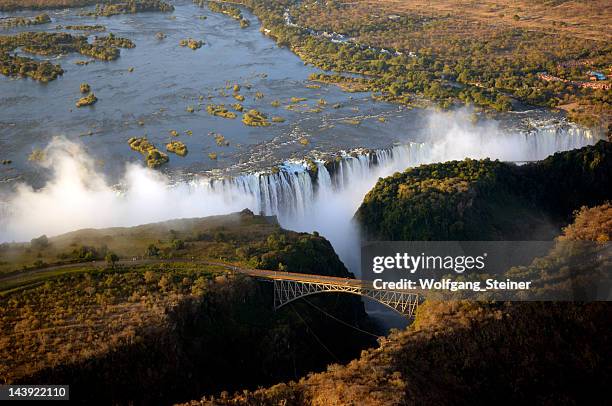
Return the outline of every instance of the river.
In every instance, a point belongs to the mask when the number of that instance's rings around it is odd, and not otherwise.
[[[456,159],[489,157],[509,161],[539,160],[553,153],[594,143],[597,138],[587,129],[568,123],[559,112],[525,107],[474,123],[472,112],[466,108],[447,113],[426,109],[408,109],[397,105],[373,101],[369,93],[346,93],[334,86],[309,87],[308,76],[320,70],[303,64],[299,58],[261,33],[256,17],[244,10],[252,25],[244,29],[231,18],[181,0],[172,14],[150,13],[97,18],[78,16],[79,9],[49,11],[52,24],[7,30],[0,35],[31,30],[55,30],[56,25],[104,24],[109,32],[135,41],[136,49],[123,49],[117,61],[75,65],[85,57],[73,53],[55,59],[66,71],[59,79],[44,85],[28,79],[0,78],[0,159],[11,159],[13,164],[0,166],[1,194],[0,241],[25,240],[43,234],[53,235],[77,228],[133,225],[173,218],[221,214],[249,207],[255,212],[278,216],[283,227],[301,231],[318,231],[330,240],[347,267],[359,274],[359,235],[351,220],[364,195],[379,178],[418,164]],[[170,163],[157,172],[142,167],[142,156],[128,147],[128,138],[145,135],[161,149],[171,139],[170,130],[176,130],[190,151],[185,158],[170,154]],[[256,108],[271,116],[282,116],[286,122],[262,128],[244,126],[240,119],[231,120],[207,114],[206,104],[234,103],[231,86],[241,84],[245,108]],[[82,82],[89,82],[99,100],[92,108],[74,108]],[[48,148],[49,161],[42,164],[27,160],[33,150]],[[196,51],[177,45],[186,37],[205,41],[205,45]],[[285,109],[293,96],[307,99],[296,112]],[[223,134],[230,146],[217,146],[213,133]],[[309,172],[304,157],[314,159],[317,170]],[[335,156],[334,164],[324,165],[321,156]],[[161,41],[155,37],[159,30],[168,36]],[[32,16],[33,11],[10,14]],[[282,102],[280,108],[270,105],[275,100]],[[195,113],[186,112],[187,106],[195,106]],[[217,153],[216,161],[207,155]],[[308,145],[298,142],[306,137]]]

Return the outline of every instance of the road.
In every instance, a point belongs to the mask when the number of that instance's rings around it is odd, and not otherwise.
[[[166,263],[187,263],[210,266],[218,266],[238,273],[265,280],[286,280],[302,282],[323,283],[346,286],[363,287],[371,287],[371,283],[364,281],[346,278],[306,274],[244,268],[225,263],[201,260],[179,259],[152,259],[120,260],[115,263],[116,266],[124,266],[126,267]],[[103,261],[93,261],[91,262],[59,265],[55,265],[34,269],[13,272],[0,275],[0,286],[19,286],[21,280],[26,286],[30,280],[34,284],[46,275],[58,272],[56,271],[84,268],[89,268],[103,270],[109,266]]]

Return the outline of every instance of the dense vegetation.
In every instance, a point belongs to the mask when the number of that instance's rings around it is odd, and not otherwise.
[[[169,158],[168,155],[161,151],[145,137],[133,137],[128,140],[128,143],[131,149],[140,152],[144,156],[147,166],[154,169],[159,167],[169,162]]]
[[[362,352],[361,357],[345,365],[331,364],[326,372],[310,374],[300,380],[277,384],[268,388],[204,398],[184,405],[317,405],[338,404],[381,405],[430,404],[441,405],[502,403],[515,404],[568,404],[597,403],[600,396],[605,393],[611,376],[609,366],[612,341],[604,332],[612,315],[612,307],[606,302],[546,302],[501,302],[435,301],[429,300],[420,306],[414,323],[406,330],[392,332],[388,337],[379,339],[379,348]],[[558,193],[562,193],[567,184],[578,185],[581,181],[593,188],[595,182],[601,181],[603,185],[581,199],[591,206],[610,196],[600,194],[610,183],[608,178],[602,178],[601,161],[607,161],[609,176],[610,145],[599,144],[594,147],[557,155],[541,164],[549,169],[554,168],[567,176],[579,176],[579,181],[567,180]],[[473,180],[487,178],[487,182],[515,182],[513,178],[501,177],[504,164],[487,162],[469,162],[420,167],[421,173],[429,167],[428,178],[413,178],[402,193],[420,193],[435,185],[431,194],[460,193],[464,188],[462,181],[435,175],[442,172],[456,175],[458,165],[464,164],[461,172],[471,188]],[[612,210],[608,202],[598,206],[581,208],[559,238],[557,247],[569,241],[595,241],[608,244],[612,239]],[[567,271],[582,271],[584,251],[560,251],[555,248],[543,258],[536,258],[531,265],[510,272],[528,272],[545,280],[547,289],[576,289],[575,284],[568,285]],[[445,239],[444,231],[437,228],[439,205],[433,204],[431,211],[432,221],[414,239]],[[594,254],[609,282],[609,245],[601,245],[605,250]],[[537,173],[543,168],[535,166],[529,169]],[[443,233],[432,237],[431,230]],[[575,194],[584,193],[584,189],[577,188]],[[549,183],[559,182],[555,176]],[[565,211],[568,207],[560,207],[559,212]],[[565,171],[574,168],[573,175]],[[428,211],[424,204],[419,210]],[[490,171],[493,164],[498,171]],[[528,221],[519,217],[514,221]],[[578,198],[568,203],[575,204]]]
[[[0,250],[3,260],[0,264],[0,270],[6,272],[29,268],[103,260],[108,251],[115,253],[121,258],[148,258],[165,259],[186,258],[196,260],[208,260],[232,262],[248,267],[274,270],[283,268],[296,272],[303,272],[311,268],[321,268],[317,273],[332,276],[349,276],[328,242],[321,236],[288,232],[281,229],[274,218],[254,216],[248,211],[243,215],[213,217],[202,219],[176,220],[163,223],[127,228],[116,228],[108,230],[82,230],[51,238],[42,236],[24,244],[0,244]]]
[[[467,160],[420,166],[378,181],[376,185],[366,196],[356,215],[368,235],[382,239],[403,240],[458,240],[549,239],[558,233],[561,224],[567,223],[573,211],[584,205],[591,206],[612,198],[612,143],[602,141],[595,145],[567,152],[558,153],[540,162],[522,166],[487,160]]]
[[[406,330],[393,332],[379,343],[381,347],[363,352],[360,358],[345,365],[330,365],[326,372],[313,374],[296,382],[281,383],[268,388],[188,402],[184,405],[270,406],[282,404],[297,405],[316,405],[345,404],[371,406],[386,405],[418,405],[497,404],[501,402],[509,404],[567,404],[598,403],[598,397],[605,392],[610,378],[609,355],[612,345],[609,336],[600,332],[607,327],[611,307],[605,303],[575,304],[529,303],[483,304],[455,302],[428,302],[420,308],[415,324]]]
[[[7,54],[9,53],[0,53],[0,73],[6,76],[13,77],[27,77],[44,83],[54,80],[65,72],[60,65],[54,64],[47,61],[38,61],[31,58],[12,55]]]
[[[32,18],[20,17],[9,18],[0,20],[0,28],[7,28],[23,26],[37,25],[46,24],[52,22],[48,14],[41,14]]]
[[[0,11],[11,11],[25,9],[40,9],[55,8],[78,7],[100,3],[100,0],[0,0]],[[119,0],[106,0],[107,3],[111,3],[121,1]]]
[[[349,360],[371,340],[317,311],[311,304],[354,325],[364,325],[365,315],[359,301],[350,296],[321,295],[273,313],[271,286],[236,274],[223,267],[195,262],[191,258],[247,264],[267,269],[350,276],[328,242],[319,236],[282,230],[273,218],[258,217],[246,211],[240,214],[202,219],[178,220],[129,228],[79,231],[52,238],[40,237],[27,244],[6,244],[1,247],[4,259],[12,258],[14,267],[31,257],[57,261],[66,256],[82,261],[106,257],[105,266],[87,264],[74,268],[50,268],[46,271],[27,272],[0,278],[0,325],[2,331],[0,351],[5,362],[0,369],[2,382],[65,382],[71,384],[71,398],[89,402],[157,404],[183,400],[226,389],[232,390],[296,378],[308,371],[320,369],[334,359],[328,350],[341,360]],[[170,262],[149,263],[131,260],[133,256],[151,258],[175,258]],[[20,286],[5,286],[4,282],[14,277],[26,278]]]
[[[94,37],[93,44],[95,46],[99,46],[109,48],[115,47],[118,48],[124,48],[129,49],[136,48],[134,42],[126,38],[118,37],[113,34],[114,33],[110,33],[106,36],[98,36]]]
[[[174,7],[170,4],[162,0],[129,0],[122,2],[117,2],[109,4],[96,4],[95,11],[83,13],[82,15],[100,17],[98,16],[108,17],[121,14],[133,14],[141,12],[170,12],[174,11]]]
[[[55,65],[47,61],[40,61],[25,57],[15,55],[10,53],[18,48],[27,53],[45,56],[56,56],[69,53],[76,53],[102,60],[109,61],[117,59],[120,54],[119,48],[134,48],[135,44],[128,39],[115,36],[111,33],[104,37],[95,37],[92,43],[89,43],[86,36],[77,36],[66,33],[26,32],[8,36],[0,36],[0,73],[7,76],[28,77],[43,82],[47,82],[55,79],[64,72],[59,65]]]
[[[410,104],[420,103],[419,97],[433,100],[446,108],[459,101],[499,110],[512,109],[512,97],[534,105],[561,106],[569,110],[572,118],[587,125],[602,126],[607,132],[610,119],[610,90],[582,87],[578,81],[589,81],[585,73],[591,69],[607,70],[612,63],[609,41],[584,37],[559,24],[553,32],[513,24],[492,24],[485,19],[476,20],[446,12],[428,12],[404,6],[404,2],[326,1],[304,1],[297,3],[287,0],[242,0],[242,4],[250,7],[261,20],[267,33],[281,45],[289,47],[306,61],[326,70],[361,73],[370,76],[368,88],[378,93],[376,98]],[[330,41],[322,32],[339,32],[353,41]],[[539,75],[542,71],[557,75],[569,81],[544,81]],[[287,25],[284,16],[287,9],[297,25]]]

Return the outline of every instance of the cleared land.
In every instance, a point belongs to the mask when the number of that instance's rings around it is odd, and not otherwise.
[[[537,30],[547,33],[563,33],[600,41],[610,41],[612,37],[612,32],[607,28],[612,20],[612,3],[606,0],[580,1],[553,0],[549,1],[542,0],[518,1],[501,0],[491,1],[468,1],[446,0],[433,1],[417,0],[408,1],[392,0],[381,0],[379,1],[359,1],[350,3],[363,3],[365,7],[372,8],[377,6],[384,10],[428,14],[434,15],[449,14],[456,18],[478,21],[500,28],[507,27],[531,30]],[[516,14],[520,19],[514,18]]]

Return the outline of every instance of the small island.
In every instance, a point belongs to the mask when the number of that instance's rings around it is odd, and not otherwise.
[[[46,61],[10,54],[18,49],[26,53],[44,56],[58,56],[73,53],[78,53],[82,55],[105,61],[116,60],[120,55],[120,48],[134,48],[135,44],[128,39],[115,36],[112,33],[105,37],[96,37],[91,44],[86,36],[77,36],[62,32],[57,33],[41,32],[25,32],[19,34],[0,37],[0,73],[6,76],[15,77],[28,77],[41,82],[48,82],[55,79],[64,73],[60,65],[56,65]]]
[[[79,99],[76,103],[76,107],[80,108],[81,107],[90,106],[96,103],[98,100],[94,93],[90,93],[90,94],[86,96]]]
[[[93,43],[94,46],[111,47],[131,49],[136,47],[135,43],[128,39],[115,36],[113,33],[109,33],[108,36],[101,37],[95,36]]]
[[[147,166],[153,169],[157,168],[170,161],[168,155],[160,151],[145,137],[138,138],[134,137],[127,140],[130,148],[141,153],[145,158]]]
[[[230,119],[234,119],[237,117],[236,113],[229,111],[223,104],[217,105],[213,104],[209,104],[207,107],[207,111],[210,115],[217,116]]]
[[[187,39],[184,39],[180,40],[179,45],[182,47],[187,47],[193,50],[196,50],[202,47],[203,43],[203,41],[199,40],[195,40],[191,38]]]
[[[187,155],[188,151],[186,146],[183,142],[179,141],[171,141],[170,143],[166,144],[166,148],[168,152],[171,152],[183,157]]]
[[[81,13],[81,16],[98,17],[108,17],[121,14],[135,14],[141,12],[170,12],[174,11],[174,6],[161,0],[141,0],[137,1],[131,0],[114,4],[97,4],[94,11]]]
[[[252,109],[243,115],[242,122],[248,126],[261,127],[265,127],[271,125],[267,118],[265,114],[254,109]]]
[[[93,31],[102,32],[106,31],[106,27],[103,25],[69,25],[63,26],[58,24],[55,28],[59,30],[64,29],[64,30],[83,31]]]
[[[39,25],[50,23],[51,19],[48,14],[44,13],[36,16],[32,18],[18,17],[9,18],[0,20],[0,27],[5,29],[24,26]]]

